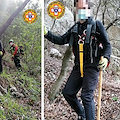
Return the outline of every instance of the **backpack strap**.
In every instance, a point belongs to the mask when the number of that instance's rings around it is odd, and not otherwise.
[[[92,26],[91,34],[94,36],[95,36],[96,30],[96,21],[93,21]]]
[[[86,34],[86,38],[85,43],[89,43],[90,41],[90,35],[93,34],[95,35],[96,31],[96,21],[94,21],[90,18],[88,18],[87,30]]]
[[[71,47],[73,45],[74,37],[74,33],[76,33],[77,35],[78,31],[78,24],[77,23],[72,27],[71,32],[71,34],[69,44]]]
[[[96,21],[93,21],[92,18],[88,18],[87,30],[86,34],[86,38],[85,43],[90,44],[90,53],[91,63],[93,63],[93,52],[92,43],[93,41],[91,39],[91,34],[93,38],[94,36],[95,38],[96,28]],[[97,46],[96,47],[97,49]],[[96,52],[97,52],[97,51],[96,50]]]

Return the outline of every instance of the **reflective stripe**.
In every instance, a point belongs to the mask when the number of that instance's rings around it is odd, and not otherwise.
[[[83,77],[83,43],[80,43],[79,46],[79,55],[80,65],[80,69],[81,77]]]
[[[91,63],[93,63],[93,54],[92,56],[93,51],[92,46],[92,39],[90,39],[90,51]]]
[[[97,41],[95,42],[96,46],[95,55],[96,58],[97,56],[98,48]]]

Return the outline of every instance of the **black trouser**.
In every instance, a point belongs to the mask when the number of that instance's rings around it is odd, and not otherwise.
[[[14,59],[15,66],[16,66],[18,70],[21,70],[20,60],[19,56],[14,56],[13,60]]]
[[[1,74],[3,70],[2,65],[2,56],[0,56],[0,72]]]
[[[95,108],[94,104],[93,95],[95,89],[98,81],[98,77],[99,73],[98,70],[92,67],[86,68],[86,70],[84,72],[84,76],[85,77],[81,78],[79,69],[78,67],[74,67],[72,72],[69,78],[68,79],[68,80],[64,89],[63,90],[63,94],[66,100],[79,116],[86,117],[86,120],[95,120]],[[76,95],[80,89],[81,88],[82,88],[81,95],[82,102],[84,106],[84,109],[78,100],[76,96]]]

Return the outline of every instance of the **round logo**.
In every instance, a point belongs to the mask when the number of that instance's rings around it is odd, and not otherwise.
[[[62,3],[58,1],[53,1],[55,2],[51,2],[48,7],[47,10],[48,15],[52,18],[54,19],[58,19],[62,17],[63,16],[65,12],[65,8],[63,4]]]
[[[37,12],[36,14],[35,10],[29,9],[27,10],[23,13],[23,17],[24,21],[28,23],[32,23],[36,21],[37,19]]]

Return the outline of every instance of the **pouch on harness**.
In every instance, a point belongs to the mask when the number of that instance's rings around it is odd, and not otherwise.
[[[71,35],[69,44],[72,46],[73,46],[74,39],[78,39],[79,39],[78,43],[75,44],[79,44],[79,61],[80,69],[81,77],[83,77],[83,52],[84,54],[84,59],[85,57],[84,63],[89,64],[89,63],[91,64],[97,61],[99,61],[101,54],[100,56],[101,52],[101,48],[99,46],[100,42],[99,41],[96,37],[96,21],[94,21],[90,18],[88,18],[87,27],[86,33],[83,33],[84,37],[80,36],[78,32],[78,24],[76,23],[73,27],[71,31]],[[81,38],[85,38],[83,39]],[[78,40],[74,40],[76,41]]]

